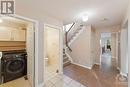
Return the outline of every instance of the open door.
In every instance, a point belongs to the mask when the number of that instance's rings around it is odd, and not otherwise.
[[[44,34],[44,52],[45,50],[44,55],[44,64],[45,62],[44,69],[44,77],[45,81],[49,80],[51,78],[59,73],[60,73],[60,29],[58,28],[53,27],[49,26],[45,26],[44,29],[45,27]]]

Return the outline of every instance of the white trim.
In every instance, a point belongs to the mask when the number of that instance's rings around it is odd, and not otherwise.
[[[87,69],[92,69],[92,67],[85,66],[74,62],[71,63],[74,64],[78,66],[83,67]]]
[[[38,87],[39,83],[38,82],[38,75],[39,71],[38,73],[38,69],[39,65],[38,67],[39,59],[39,39],[38,41],[39,35],[38,37],[39,33],[39,29],[40,25],[38,22],[36,23],[37,29],[35,31],[35,87]]]
[[[44,87],[44,82],[40,84],[39,83],[38,87]]]
[[[29,21],[33,23],[34,23],[35,31],[35,48],[34,46],[35,50],[35,54],[33,55],[35,55],[34,60],[34,68],[35,66],[34,71],[34,83],[33,87],[38,87],[38,54],[39,56],[38,51],[38,40],[37,42],[38,35],[37,37],[38,33],[38,28],[39,24],[37,20],[32,19],[25,17],[15,14],[11,15],[7,15],[6,16],[4,15],[0,15],[3,16],[7,17],[5,16],[9,17],[7,16],[17,18],[23,20]]]
[[[119,32],[117,32],[116,35],[116,67],[118,68],[120,67],[118,67],[120,63],[119,62],[119,55],[118,57],[119,53],[118,54],[119,51],[119,43],[118,45],[119,39],[118,41],[119,37],[119,34],[118,36]]]
[[[45,26],[53,28],[58,29],[58,30],[62,28],[59,26],[48,24],[45,23],[44,26],[45,28]]]
[[[64,38],[63,40],[63,35],[64,31],[63,33],[63,27],[58,28],[60,29],[60,54],[59,52],[60,56],[60,61],[59,59],[60,63],[60,68],[59,66],[60,70],[59,74],[63,74],[63,44]]]
[[[80,29],[79,31],[72,40],[68,43],[69,45],[69,46],[78,38],[80,34],[84,31],[85,27],[82,27],[81,31]]]

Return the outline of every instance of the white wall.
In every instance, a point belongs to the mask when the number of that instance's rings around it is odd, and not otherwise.
[[[128,56],[127,51],[128,43],[128,39],[126,38],[128,38],[127,34],[128,36],[127,32],[128,33],[127,29],[122,29],[121,32],[121,74],[127,76],[128,70],[128,58],[127,54]]]
[[[43,61],[43,56],[44,58],[43,51],[44,51],[43,46],[44,48],[43,43],[44,45],[43,39],[44,39],[43,35],[43,31],[44,27],[43,24],[45,23],[58,26],[62,28],[62,21],[59,20],[45,13],[40,14],[42,13],[40,12],[35,10],[28,5],[31,5],[27,2],[30,0],[26,1],[26,3],[23,3],[22,0],[15,0],[15,5],[16,3],[15,9],[16,7],[16,12],[14,12],[18,15],[30,18],[38,21],[39,25],[38,23],[38,29],[35,31],[37,31],[36,35],[37,35],[36,37],[37,43],[35,43],[38,49],[37,50],[39,51],[35,52],[38,56],[35,57],[38,58],[38,61],[36,61],[38,65],[35,69],[38,74],[36,74],[36,77],[39,77],[35,79],[37,80],[36,85],[40,85],[43,84],[44,80],[43,73],[44,75],[43,70],[43,64],[44,66]],[[34,5],[33,7],[35,7]]]
[[[78,37],[71,45],[70,48],[72,49],[72,53],[71,51],[70,55],[71,56],[74,63],[81,65],[85,67],[90,68],[92,67],[91,52],[91,45],[90,47],[91,39],[91,26],[87,26],[83,27],[84,30],[83,31]]]
[[[118,56],[117,63],[118,61],[117,68],[119,71],[121,68],[121,50],[120,41],[121,37],[120,39],[121,35],[121,32],[119,32],[117,36],[118,36],[118,40],[117,45],[118,43],[118,49],[117,49],[118,51],[117,56]]]
[[[91,60],[92,66],[95,62],[94,61],[96,56],[95,53],[95,48],[96,50],[95,43],[95,39],[96,41],[95,37],[96,39],[95,34],[95,30],[92,26],[91,33]]]
[[[128,64],[129,62],[128,68],[129,76],[128,83],[128,87],[130,87],[130,0],[129,0],[129,4],[128,13],[128,62],[129,60]]]
[[[94,29],[96,30],[95,33],[95,39],[96,37],[95,41],[95,45],[96,49],[95,47],[95,53],[96,57],[95,58],[95,62],[96,64],[100,64],[100,56],[101,50],[100,43],[101,33],[112,33],[119,32],[121,28],[120,29],[120,25],[115,26],[109,27]]]
[[[127,54],[128,58],[128,87],[130,87],[130,0],[129,1],[129,6],[127,10],[126,15],[125,14],[124,19],[122,23],[122,29],[123,27],[128,20],[128,33],[127,31],[128,35],[128,44],[127,42],[128,46],[127,44],[128,48],[128,53],[127,51],[128,55]]]
[[[118,45],[117,47],[117,42],[118,36],[117,38],[117,33],[111,33],[111,48],[112,54],[112,58],[115,58],[113,59],[117,58],[117,54],[115,53],[117,53],[117,49]]]

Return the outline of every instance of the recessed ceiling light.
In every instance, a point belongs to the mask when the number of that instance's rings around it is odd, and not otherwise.
[[[0,23],[4,22],[2,21],[4,20],[0,19]]]

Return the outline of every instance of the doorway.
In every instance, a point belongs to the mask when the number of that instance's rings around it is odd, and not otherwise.
[[[117,68],[118,62],[117,58],[118,60],[117,55],[117,53],[118,49],[117,51],[118,46],[117,42],[118,38],[117,33],[108,33],[104,32],[106,33],[101,33],[101,55],[100,62],[102,67],[104,71],[110,71],[111,73],[111,69],[112,71],[114,67],[116,71]]]
[[[116,82],[118,86],[119,84],[123,86],[121,87],[128,87],[128,77],[127,79],[128,75],[128,52],[127,54],[128,50],[127,48],[128,44],[127,45],[128,41],[128,29],[127,25],[128,27],[127,23],[124,28],[117,32],[107,33],[101,33],[101,42],[100,40],[101,48],[101,56],[100,61],[101,67],[100,67],[102,72],[111,76],[111,77],[115,77],[115,82]]]
[[[101,36],[101,44],[102,52],[102,56],[106,56],[111,57],[112,55],[112,54],[111,50],[112,52],[111,47],[112,47],[111,44],[111,33],[102,33]]]
[[[45,25],[44,28],[44,77],[45,81],[49,80],[50,79],[59,73],[60,73],[61,69],[61,55],[60,48],[61,50],[60,44],[61,46],[60,37],[60,28],[58,28],[54,26],[49,25]]]
[[[10,60],[9,63],[3,62],[5,61],[1,61],[2,67],[1,65],[1,70],[2,70],[0,74],[1,74],[1,83],[0,87],[7,87],[12,86],[21,87],[25,86],[29,87],[33,87],[35,86],[35,82],[34,76],[35,72],[35,62],[34,64],[35,56],[35,22],[28,19],[20,16],[15,15],[13,16],[2,16],[0,19],[3,21],[0,24],[1,36],[0,41],[0,50],[3,55],[2,56],[1,60],[6,60],[5,52],[11,52],[10,56]],[[13,66],[11,68],[11,65],[7,70],[7,68],[8,64],[10,64]],[[23,56],[23,49],[26,54],[27,55]],[[15,73],[9,72],[9,70],[8,69],[15,71],[13,72]],[[21,61],[13,61],[18,59]],[[17,67],[13,65],[17,64]],[[11,63],[10,62],[11,60],[13,62]],[[2,74],[2,73],[6,73],[7,74]],[[17,55],[15,56],[12,55]],[[13,78],[8,78],[11,77]],[[11,80],[6,80],[9,79]],[[12,56],[11,58],[11,54]]]

